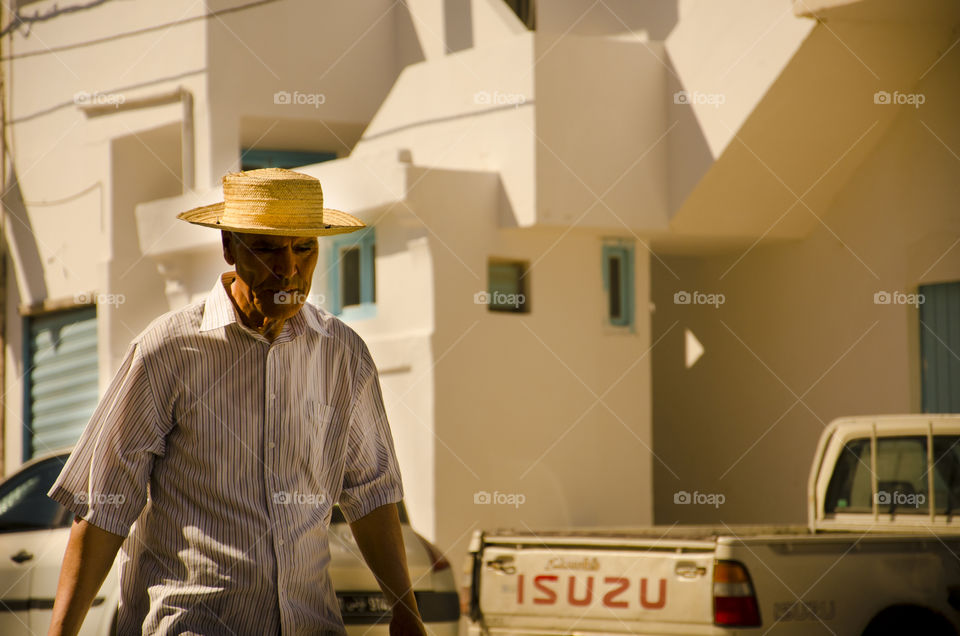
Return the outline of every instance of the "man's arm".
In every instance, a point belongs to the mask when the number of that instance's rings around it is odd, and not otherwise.
[[[399,634],[426,634],[416,603],[410,580],[397,508],[395,504],[388,504],[377,508],[349,525],[366,562],[375,576],[388,603],[393,609],[393,618],[390,625],[391,636]]]
[[[48,636],[73,636],[77,634],[96,594],[103,582],[125,537],[114,534],[93,525],[82,519],[75,519],[72,527],[61,570],[52,615],[52,620]]]

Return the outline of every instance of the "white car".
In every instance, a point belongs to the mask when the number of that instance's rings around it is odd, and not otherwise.
[[[69,456],[69,449],[33,459],[0,485],[0,636],[39,635],[48,631],[61,563],[68,539],[73,516],[68,510],[46,496]],[[331,574],[348,634],[375,636],[388,633],[389,611],[372,574],[362,559],[349,527],[339,509],[334,507],[330,528]],[[409,569],[419,609],[431,634],[457,634],[460,608],[454,577],[448,562],[437,548],[410,528],[402,503],[399,507]],[[115,634],[115,622],[119,600],[118,568],[113,565],[88,614],[81,631],[81,636],[106,636]]]

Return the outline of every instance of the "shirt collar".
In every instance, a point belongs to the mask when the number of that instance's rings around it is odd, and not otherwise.
[[[242,329],[259,336],[256,332],[243,324],[231,299],[228,294],[226,286],[231,284],[236,275],[236,271],[229,271],[221,274],[208,295],[204,307],[203,315],[199,329],[200,333],[227,326],[234,322]],[[323,335],[329,335],[326,329],[320,322],[312,305],[305,303],[300,310],[284,324],[279,341],[288,330],[292,331],[291,337],[295,338],[305,332],[308,327]]]

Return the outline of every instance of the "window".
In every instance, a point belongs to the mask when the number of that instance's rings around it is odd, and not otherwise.
[[[937,514],[954,515],[960,508],[960,437],[954,436],[934,436],[934,501]]]
[[[526,275],[528,266],[527,262],[491,259],[488,263],[488,292],[487,303],[489,311],[516,313],[529,313],[529,307],[527,298]]]
[[[860,513],[872,513],[872,483],[870,471],[870,439],[856,439],[847,443],[838,459],[827,490],[825,505],[825,513],[849,512]]]
[[[877,442],[877,491],[876,498],[881,514],[929,514],[929,499],[927,475],[927,437],[898,437],[896,438],[879,438]]]
[[[67,460],[67,455],[60,455],[41,462],[25,469],[13,476],[0,487],[0,533],[69,527],[72,521],[73,515],[57,502],[48,497],[47,493],[53,485]]]
[[[921,349],[921,378],[922,410],[928,413],[960,413],[960,361],[957,357],[960,347],[960,282],[945,283],[920,286],[919,291],[925,300],[919,306]]]
[[[336,159],[336,152],[311,152],[248,148],[241,151],[241,171],[264,168],[282,168],[289,169]]]
[[[923,436],[878,437],[876,454],[877,490],[873,492],[871,468],[870,440],[865,438],[849,441],[842,452],[828,486],[825,504],[825,513],[872,513],[874,500],[881,514],[911,515],[929,513],[929,498],[927,475],[927,438]],[[948,499],[946,491],[960,488],[955,472],[955,457],[945,459],[942,466],[936,467],[939,475],[935,475],[935,490],[944,490],[943,498]],[[939,449],[942,455],[949,451],[946,442],[937,438],[934,449]],[[946,503],[937,501],[937,508],[941,511]]]
[[[96,407],[99,399],[98,387],[97,324],[95,307],[85,307],[25,317],[24,362],[26,370],[24,390],[24,460],[29,459],[49,451],[75,444]]]
[[[375,316],[376,286],[375,263],[375,237],[373,228],[369,227],[353,233],[333,237],[331,241],[329,269],[330,311],[346,319],[356,319],[369,318]]]
[[[628,327],[633,327],[634,300],[633,295],[633,246],[621,240],[608,240],[603,247],[602,253],[603,259],[603,283],[606,294],[606,315],[608,324],[615,326]]]

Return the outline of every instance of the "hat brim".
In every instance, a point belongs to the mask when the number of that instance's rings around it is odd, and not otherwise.
[[[234,232],[286,236],[297,236],[306,237],[332,235],[352,232],[362,229],[367,226],[364,222],[350,214],[338,210],[323,208],[324,223],[320,225],[298,227],[251,224],[241,226],[228,224],[223,222],[224,202],[195,208],[178,214],[177,218],[197,225]]]

